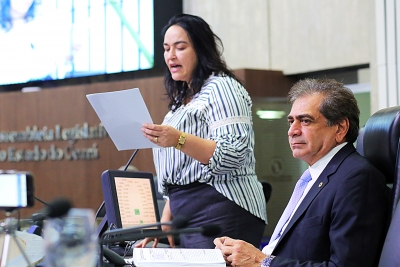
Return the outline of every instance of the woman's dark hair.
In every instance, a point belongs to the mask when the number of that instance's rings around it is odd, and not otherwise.
[[[177,25],[183,28],[187,34],[192,44],[197,57],[197,66],[194,68],[189,88],[186,82],[173,80],[170,72],[167,68],[164,79],[164,83],[170,102],[168,106],[170,110],[174,111],[183,104],[183,102],[200,91],[205,82],[211,74],[222,74],[233,78],[237,80],[234,74],[227,66],[222,56],[223,49],[223,45],[221,40],[218,36],[214,34],[209,25],[201,18],[197,16],[186,14],[178,14],[171,18],[168,23],[162,30],[162,36],[165,36],[166,31],[173,25]]]
[[[355,97],[351,90],[345,87],[343,83],[337,82],[336,80],[324,78],[325,79],[305,79],[298,82],[293,86],[289,92],[289,101],[292,103],[299,98],[311,94],[321,94],[325,96],[319,107],[319,111],[327,120],[327,126],[332,126],[340,123],[343,119],[347,118],[349,121],[349,129],[345,137],[346,141],[352,143],[356,141],[359,131],[359,118],[360,112]]]
[[[12,26],[12,21],[10,12],[11,6],[10,1],[12,0],[0,0],[0,26],[7,32],[11,30],[13,25]],[[36,0],[33,0],[32,4],[27,12],[24,17],[24,20],[27,21],[34,19],[35,14]]]

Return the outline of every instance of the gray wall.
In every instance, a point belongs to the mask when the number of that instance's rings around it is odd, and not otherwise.
[[[221,38],[225,46],[225,51],[224,55],[229,66],[234,69],[247,68],[275,70],[281,70],[285,75],[299,74],[369,64],[369,74],[367,82],[370,86],[370,115],[380,109],[400,104],[400,47],[397,41],[400,35],[400,15],[396,11],[396,0],[305,0],[301,1],[283,0],[184,0],[184,12],[201,16],[208,21],[214,30]]]
[[[306,0],[302,1],[280,0],[184,0],[184,12],[201,16],[209,23],[222,40],[225,46],[225,51],[224,55],[229,66],[234,69],[239,68],[272,69],[281,70],[286,74],[294,74],[364,64],[368,64],[371,60],[371,41],[373,41],[373,30],[374,0]]]

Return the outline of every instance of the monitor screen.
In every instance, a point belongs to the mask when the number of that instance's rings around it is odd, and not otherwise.
[[[157,200],[155,187],[152,173],[146,172],[136,172],[116,170],[108,170],[102,173],[102,184],[107,220],[109,228],[113,224],[117,228],[128,228],[157,223],[160,219]],[[145,228],[147,230],[160,230],[161,226]]]
[[[29,173],[0,173],[0,185],[1,183],[0,192],[0,209],[8,209],[25,207],[29,207],[33,206],[34,202],[34,193],[33,176]]]
[[[0,85],[62,79],[149,69],[154,66],[154,16],[153,0],[42,0],[30,0],[26,1],[14,0],[0,0]]]

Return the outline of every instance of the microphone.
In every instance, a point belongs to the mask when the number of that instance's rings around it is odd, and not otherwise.
[[[115,236],[111,239],[102,239],[101,242],[103,244],[107,244],[115,242],[120,242],[128,240],[137,240],[142,239],[148,237],[163,237],[171,235],[175,236],[183,234],[187,234],[200,233],[205,236],[209,237],[213,237],[218,235],[221,231],[221,227],[217,225],[213,224],[203,225],[204,226],[194,228],[174,229],[170,231],[155,231],[143,232],[135,233],[127,232],[123,235]]]
[[[42,234],[43,221],[47,218],[52,218],[61,217],[67,214],[71,207],[71,204],[69,200],[63,198],[59,198],[55,199],[49,203],[47,203],[34,197],[47,206],[38,213],[33,213],[30,218],[20,220],[20,224],[24,226],[29,226],[28,233],[33,234],[41,236]]]
[[[34,221],[42,221],[47,218],[54,218],[61,217],[67,214],[70,209],[71,209],[72,205],[70,201],[64,198],[56,198],[47,205],[41,212],[32,214],[31,218],[33,222]]]
[[[156,223],[137,226],[136,227],[126,228],[108,230],[103,233],[102,237],[104,237],[107,235],[112,236],[121,235],[132,234],[139,231],[143,234],[143,230],[148,230],[149,228],[158,227],[164,225],[169,225],[176,229],[184,228],[187,227],[187,226],[189,222],[187,218],[183,216],[176,216],[172,221],[161,223],[163,222],[158,222]]]
[[[213,224],[208,224],[206,225],[201,226],[203,227],[190,228],[182,229],[178,229],[170,231],[165,235],[179,235],[183,234],[200,233],[204,236],[209,237],[213,237],[218,235],[221,231],[221,227],[217,225]]]

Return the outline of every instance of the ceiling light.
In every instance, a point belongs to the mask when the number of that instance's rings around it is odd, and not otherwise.
[[[255,113],[257,114],[259,118],[264,119],[280,119],[287,114],[283,111],[265,110],[259,110]]]

